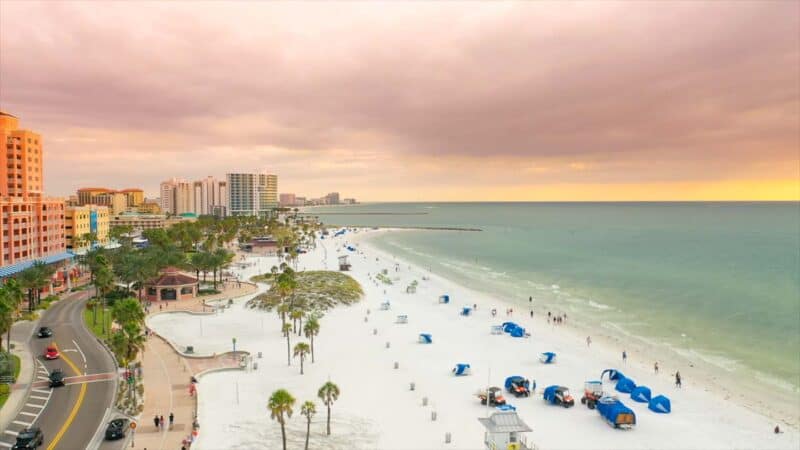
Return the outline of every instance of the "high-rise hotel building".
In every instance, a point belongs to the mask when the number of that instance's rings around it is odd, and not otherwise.
[[[5,161],[0,166],[0,211],[2,211],[2,226],[0,226],[0,278],[11,275],[26,268],[38,259],[48,264],[71,258],[70,254],[66,252],[64,224],[64,200],[45,197],[43,193],[44,186],[43,173],[43,141],[38,133],[20,128],[18,118],[0,111],[0,143],[5,155]]]
[[[278,180],[276,175],[261,173],[228,173],[226,177],[228,192],[228,215],[267,216],[273,213],[274,209],[278,207]]]

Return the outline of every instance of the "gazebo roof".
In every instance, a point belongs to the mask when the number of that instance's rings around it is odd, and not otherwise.
[[[199,283],[197,279],[193,277],[180,273],[179,269],[175,267],[168,267],[164,269],[159,277],[150,280],[146,285],[159,286],[181,286]]]
[[[516,412],[507,411],[509,412],[497,412],[488,418],[477,418],[484,426],[488,432],[493,433],[524,432],[529,432],[533,430],[519,418]]]

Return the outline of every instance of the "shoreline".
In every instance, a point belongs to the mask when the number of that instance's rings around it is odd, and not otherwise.
[[[762,416],[779,422],[781,426],[787,426],[800,431],[800,405],[792,398],[774,398],[775,394],[773,386],[764,386],[759,384],[759,373],[753,373],[752,379],[744,381],[721,367],[705,360],[699,354],[693,359],[680,353],[677,349],[649,341],[646,336],[639,336],[625,331],[618,327],[604,327],[602,322],[596,326],[570,318],[568,324],[557,327],[564,332],[571,334],[576,341],[585,341],[586,336],[591,336],[593,346],[598,345],[609,351],[616,351],[621,354],[622,350],[626,350],[628,355],[628,364],[634,364],[643,370],[652,370],[652,364],[657,358],[662,373],[668,372],[668,367],[672,367],[672,374],[676,369],[681,371],[684,383],[689,382],[720,399],[733,402]],[[431,276],[438,277],[443,281],[492,298],[497,302],[515,308],[522,308],[528,312],[528,305],[523,301],[504,300],[496,297],[493,293],[466,286],[444,274],[440,274],[421,267],[416,263],[394,255],[371,242],[372,238],[378,237],[378,233],[368,227],[354,227],[359,229],[355,241],[386,257],[399,261],[408,266],[427,271]],[[533,305],[535,317],[539,319],[540,325],[549,326],[542,316],[546,314],[548,309],[561,313],[556,306]],[[637,356],[652,355],[654,348],[665,349],[672,354],[657,353],[659,356],[646,364]],[[415,228],[395,227],[377,229],[381,234],[413,230]],[[738,386],[739,389],[729,389],[725,386]],[[631,339],[636,341],[623,343],[623,339]],[[612,333],[611,328],[616,328],[617,334]],[[776,405],[780,405],[780,411],[776,411]],[[694,350],[685,350],[688,354]],[[762,399],[771,399],[767,403]]]
[[[237,348],[258,355],[258,370],[220,372],[204,375],[199,386],[199,420],[202,426],[197,449],[272,449],[280,442],[280,428],[263,409],[272,391],[286,388],[299,402],[316,399],[317,388],[328,379],[338,384],[343,392],[333,408],[332,436],[325,436],[325,413],[319,414],[312,423],[312,447],[321,450],[404,450],[415,448],[450,450],[474,450],[483,443],[483,430],[476,419],[493,412],[475,400],[475,390],[488,383],[502,386],[505,376],[522,375],[537,382],[536,393],[530,398],[510,399],[523,419],[535,430],[527,438],[541,448],[569,450],[611,448],[626,450],[765,448],[795,449],[800,445],[800,436],[793,428],[778,436],[772,433],[775,422],[697,387],[690,377],[684,389],[675,389],[668,375],[652,376],[652,371],[631,362],[623,366],[614,347],[593,343],[590,350],[570,325],[548,326],[539,313],[531,320],[521,308],[508,318],[501,312],[494,318],[488,313],[493,306],[501,311],[505,302],[453,282],[418,265],[406,266],[362,239],[385,231],[371,231],[318,241],[318,247],[299,257],[299,271],[335,267],[338,255],[349,254],[354,268],[347,273],[362,284],[365,295],[360,303],[330,309],[321,319],[322,330],[315,342],[317,362],[305,365],[305,375],[300,375],[296,359],[287,367],[287,342],[279,331],[281,322],[277,314],[248,308],[240,300],[218,316],[163,315],[153,318],[152,329],[179,345],[193,344],[198,353],[229,351],[232,337],[238,338]],[[673,414],[658,415],[606,384],[606,390],[618,396],[637,413],[637,428],[627,433],[609,427],[596,413],[579,404],[573,409],[556,408],[543,402],[540,391],[550,383],[572,387],[573,396],[580,397],[584,380],[595,379],[604,368],[617,368],[673,401]],[[490,326],[511,319],[532,333],[529,339],[490,335]],[[302,448],[306,421],[294,417],[286,424],[290,448]],[[276,259],[260,257],[236,273],[244,277],[268,270]],[[455,362],[472,363],[473,376],[455,377],[449,372]],[[544,365],[537,360],[539,352],[557,351],[558,364]],[[479,308],[469,318],[458,315],[461,306],[477,304]],[[419,345],[417,333],[432,333],[434,345]],[[435,298],[444,293],[451,294],[451,305],[439,305]],[[386,268],[391,284],[376,280],[375,273]],[[409,294],[404,288],[415,279],[419,281],[417,292]],[[397,325],[395,317],[407,313],[408,324]],[[391,311],[381,311],[380,304],[390,299]],[[444,434],[453,432],[453,442],[445,445]],[[346,245],[356,246],[356,252],[347,252]],[[416,390],[409,390],[409,382],[416,382]],[[432,411],[438,413],[438,420],[431,420]],[[303,338],[292,337],[292,346]]]

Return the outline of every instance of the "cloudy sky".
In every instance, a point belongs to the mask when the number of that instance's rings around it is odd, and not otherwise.
[[[280,191],[317,196],[333,190],[364,200],[534,200],[799,199],[800,192],[800,2],[760,1],[577,2],[248,3],[240,2],[0,3],[0,109],[20,117],[23,126],[44,134],[47,192],[65,196],[81,186],[139,187],[156,196],[159,181],[175,176],[191,179],[233,171],[266,170],[279,175]]]

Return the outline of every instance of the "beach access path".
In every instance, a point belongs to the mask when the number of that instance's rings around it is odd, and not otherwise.
[[[163,338],[152,332],[147,339],[140,358],[144,380],[145,396],[144,408],[135,433],[134,440],[136,446],[152,450],[177,449],[191,436],[197,408],[197,397],[189,392],[192,377],[203,372],[238,368],[240,354],[227,353],[204,358],[185,357]],[[256,292],[256,287],[249,283],[228,282],[221,294],[205,297],[195,300],[162,302],[160,311],[156,301],[150,309],[150,316],[161,313],[180,312],[213,314],[213,306],[207,303],[236,298]],[[168,423],[162,429],[156,429],[153,419],[156,415],[163,416]],[[174,413],[174,425],[169,427],[169,413]]]

